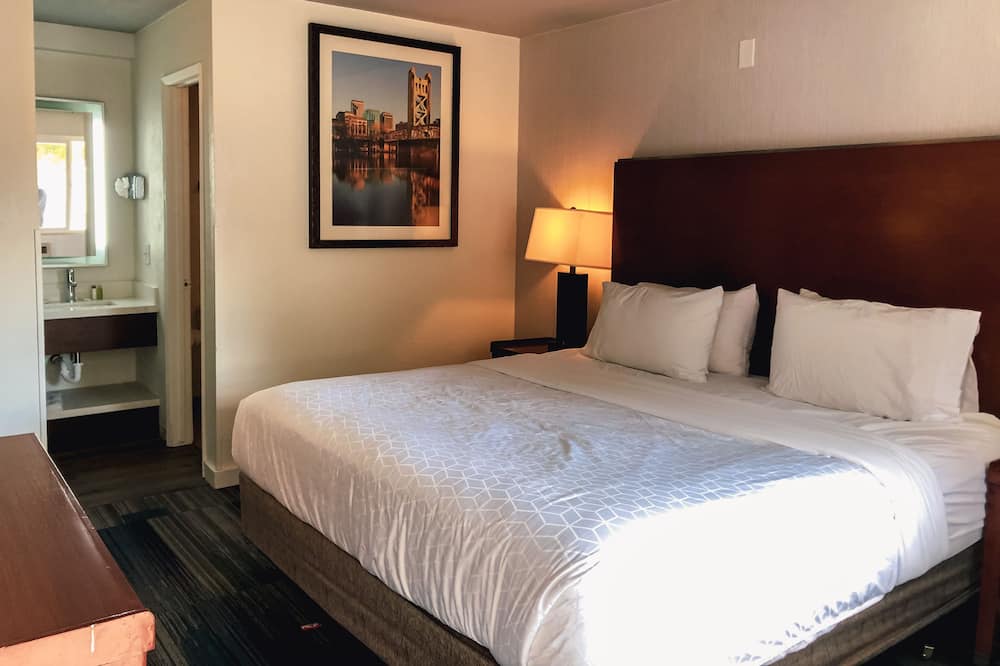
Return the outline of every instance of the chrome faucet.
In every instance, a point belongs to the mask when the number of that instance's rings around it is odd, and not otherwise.
[[[66,279],[67,289],[67,301],[71,303],[77,302],[77,295],[76,290],[78,284],[75,275],[75,269],[69,268],[71,269],[67,269]]]

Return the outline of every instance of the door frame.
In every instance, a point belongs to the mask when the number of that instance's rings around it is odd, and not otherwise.
[[[179,446],[194,443],[192,410],[193,398],[191,367],[190,287],[192,270],[200,270],[201,300],[203,313],[208,304],[205,297],[206,258],[204,241],[206,225],[205,184],[206,168],[204,87],[201,63],[197,63],[161,78],[162,94],[164,168],[164,279],[163,283],[164,381],[165,385],[164,408],[165,439],[168,446]],[[199,85],[199,113],[200,179],[199,198],[201,239],[200,266],[192,267],[190,259],[190,198],[189,175],[190,161],[188,107],[189,94],[187,87]],[[202,390],[203,416],[206,391],[206,347],[203,334],[201,348]],[[206,419],[202,418],[202,457],[207,447]]]

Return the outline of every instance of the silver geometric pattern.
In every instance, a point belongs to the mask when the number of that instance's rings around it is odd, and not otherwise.
[[[550,583],[569,570],[584,571],[598,562],[602,541],[637,519],[721,499],[755,493],[779,481],[837,474],[870,478],[868,472],[844,460],[814,455],[770,443],[749,441],[700,430],[595,399],[551,389],[471,365],[293,383],[249,397],[240,408],[234,439],[234,455],[245,472],[396,590],[449,625],[490,648],[501,663],[520,663],[541,620],[539,599],[554,594]],[[287,463],[289,446],[316,448],[306,458],[316,462],[334,500],[346,508],[332,520],[326,508],[297,492],[282,498],[280,490],[300,474]],[[478,615],[454,602],[463,598],[496,599],[491,613]],[[470,575],[450,567],[471,557],[476,562]]]

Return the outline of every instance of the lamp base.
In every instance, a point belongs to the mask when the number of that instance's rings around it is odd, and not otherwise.
[[[565,347],[581,347],[585,345],[587,340],[588,287],[588,275],[584,273],[578,273],[558,272],[556,315],[556,337]]]

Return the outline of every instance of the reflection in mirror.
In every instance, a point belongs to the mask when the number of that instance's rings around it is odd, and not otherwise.
[[[107,265],[107,216],[105,194],[105,138],[104,105],[99,102],[38,97],[36,101],[36,156],[38,187],[39,223],[42,230],[42,258],[44,267]]]

